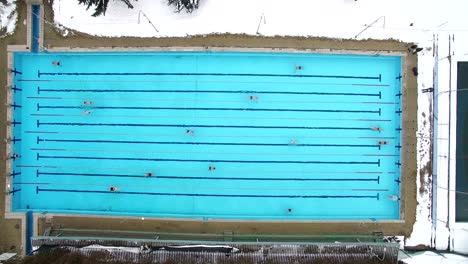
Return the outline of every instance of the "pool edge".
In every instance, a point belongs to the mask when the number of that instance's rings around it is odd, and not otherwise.
[[[404,80],[401,87],[402,91],[407,89],[411,90],[408,84],[408,70],[411,66],[411,62],[408,62],[408,57],[405,52],[385,51],[360,51],[352,50],[316,49],[266,48],[240,48],[218,47],[160,47],[142,48],[102,47],[94,49],[84,48],[55,47],[47,50],[49,52],[61,52],[65,51],[74,52],[91,52],[142,51],[218,51],[269,52],[286,52],[299,53],[312,52],[324,54],[345,54],[389,56],[401,56],[402,60],[402,72]],[[211,223],[229,223],[233,225],[252,222],[256,224],[282,223],[322,225],[325,224],[353,224],[359,226],[370,225],[375,227],[371,229],[376,229],[385,231],[385,228],[379,225],[384,224],[400,225],[396,229],[400,230],[397,234],[407,234],[409,231],[404,227],[409,220],[405,218],[410,216],[409,223],[413,222],[412,210],[408,211],[408,206],[406,205],[406,198],[413,199],[408,189],[415,189],[416,181],[411,177],[411,172],[407,170],[403,171],[404,166],[402,166],[402,182],[401,187],[402,201],[405,201],[400,206],[400,220],[365,221],[353,220],[313,220],[289,221],[279,220],[275,221],[261,220],[228,220],[218,219],[208,221]],[[96,215],[58,214],[44,214],[34,213],[34,235],[38,234],[42,231],[38,225],[38,221],[42,218],[51,219],[57,218],[88,219],[96,218],[128,220],[141,220],[141,217],[110,216]],[[23,223],[21,228],[22,238],[24,242],[26,238],[25,223],[25,213],[16,213],[10,212],[10,199],[5,199],[5,219],[20,219]],[[8,46],[8,65],[12,65],[13,59],[12,52],[29,52],[28,46],[20,45]],[[171,222],[169,221],[205,223],[206,221],[190,219],[149,217],[147,221]],[[416,116],[416,113],[407,113],[407,112],[401,120],[404,130],[401,135],[402,141],[407,139],[408,128],[404,124],[408,123],[409,119],[408,114]],[[406,166],[414,161],[414,167],[416,164],[415,150],[410,150],[401,153],[402,160],[406,160],[403,155],[410,156],[410,161],[405,162]],[[413,89],[415,95],[415,99],[403,97],[402,102],[402,106],[406,110],[408,104],[414,103],[417,99],[417,89]],[[8,74],[7,83],[11,86],[11,75]],[[11,172],[11,168],[7,164],[7,169]],[[8,92],[8,97],[12,95]],[[409,183],[411,185],[403,187]],[[369,228],[367,232],[372,232]]]

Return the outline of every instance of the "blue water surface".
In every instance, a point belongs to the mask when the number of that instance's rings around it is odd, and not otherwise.
[[[122,53],[49,53],[14,53],[14,66],[20,73],[14,75],[14,103],[14,121],[20,122],[13,127],[15,139],[11,152],[22,155],[12,161],[14,172],[22,173],[13,177],[13,188],[19,190],[13,194],[12,211],[52,212],[164,217],[277,220],[334,220],[399,219],[400,202],[392,198],[400,196],[400,92],[401,58],[396,56],[330,55],[291,53],[180,52]]]

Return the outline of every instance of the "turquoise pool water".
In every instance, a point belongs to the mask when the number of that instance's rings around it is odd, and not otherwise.
[[[324,220],[399,219],[400,139],[400,121],[401,58],[396,56],[328,55],[293,53],[176,52],[125,53],[14,53],[14,104],[13,137],[10,156],[21,155],[12,159],[12,211],[21,211],[106,214],[132,216],[238,219]]]

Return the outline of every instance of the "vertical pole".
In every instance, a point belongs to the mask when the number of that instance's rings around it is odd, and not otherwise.
[[[448,151],[447,158],[448,162],[447,177],[447,188],[450,189],[450,184],[451,180],[450,177],[451,172],[450,168],[451,156],[451,106],[452,81],[452,57],[451,52],[452,54],[451,45],[451,36],[449,33],[449,51],[448,55],[449,67],[449,78],[448,105],[449,109],[448,116]],[[451,246],[450,239],[451,241],[450,220],[450,191],[447,191],[447,206],[448,210],[447,219],[447,223],[449,231],[448,240],[448,251],[451,251]]]
[[[434,35],[433,46],[434,67],[433,72],[433,98],[432,102],[433,108],[432,121],[433,125],[432,138],[432,148],[433,152],[432,163],[433,168],[432,177],[432,206],[431,210],[432,218],[432,233],[431,246],[435,248],[436,246],[437,221],[437,197],[438,189],[437,191],[438,181],[438,142],[436,141],[438,138],[438,106],[439,108],[438,99],[438,93],[439,89],[438,84],[438,64],[439,60],[438,51],[438,35]]]

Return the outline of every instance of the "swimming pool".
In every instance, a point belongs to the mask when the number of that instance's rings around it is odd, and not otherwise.
[[[10,154],[12,164],[11,209],[16,212],[29,211],[81,214],[98,214],[209,219],[308,220],[331,220],[400,219],[400,198],[401,56],[340,55],[301,53],[228,52],[122,52],[31,53],[15,52],[14,59],[12,140]]]

